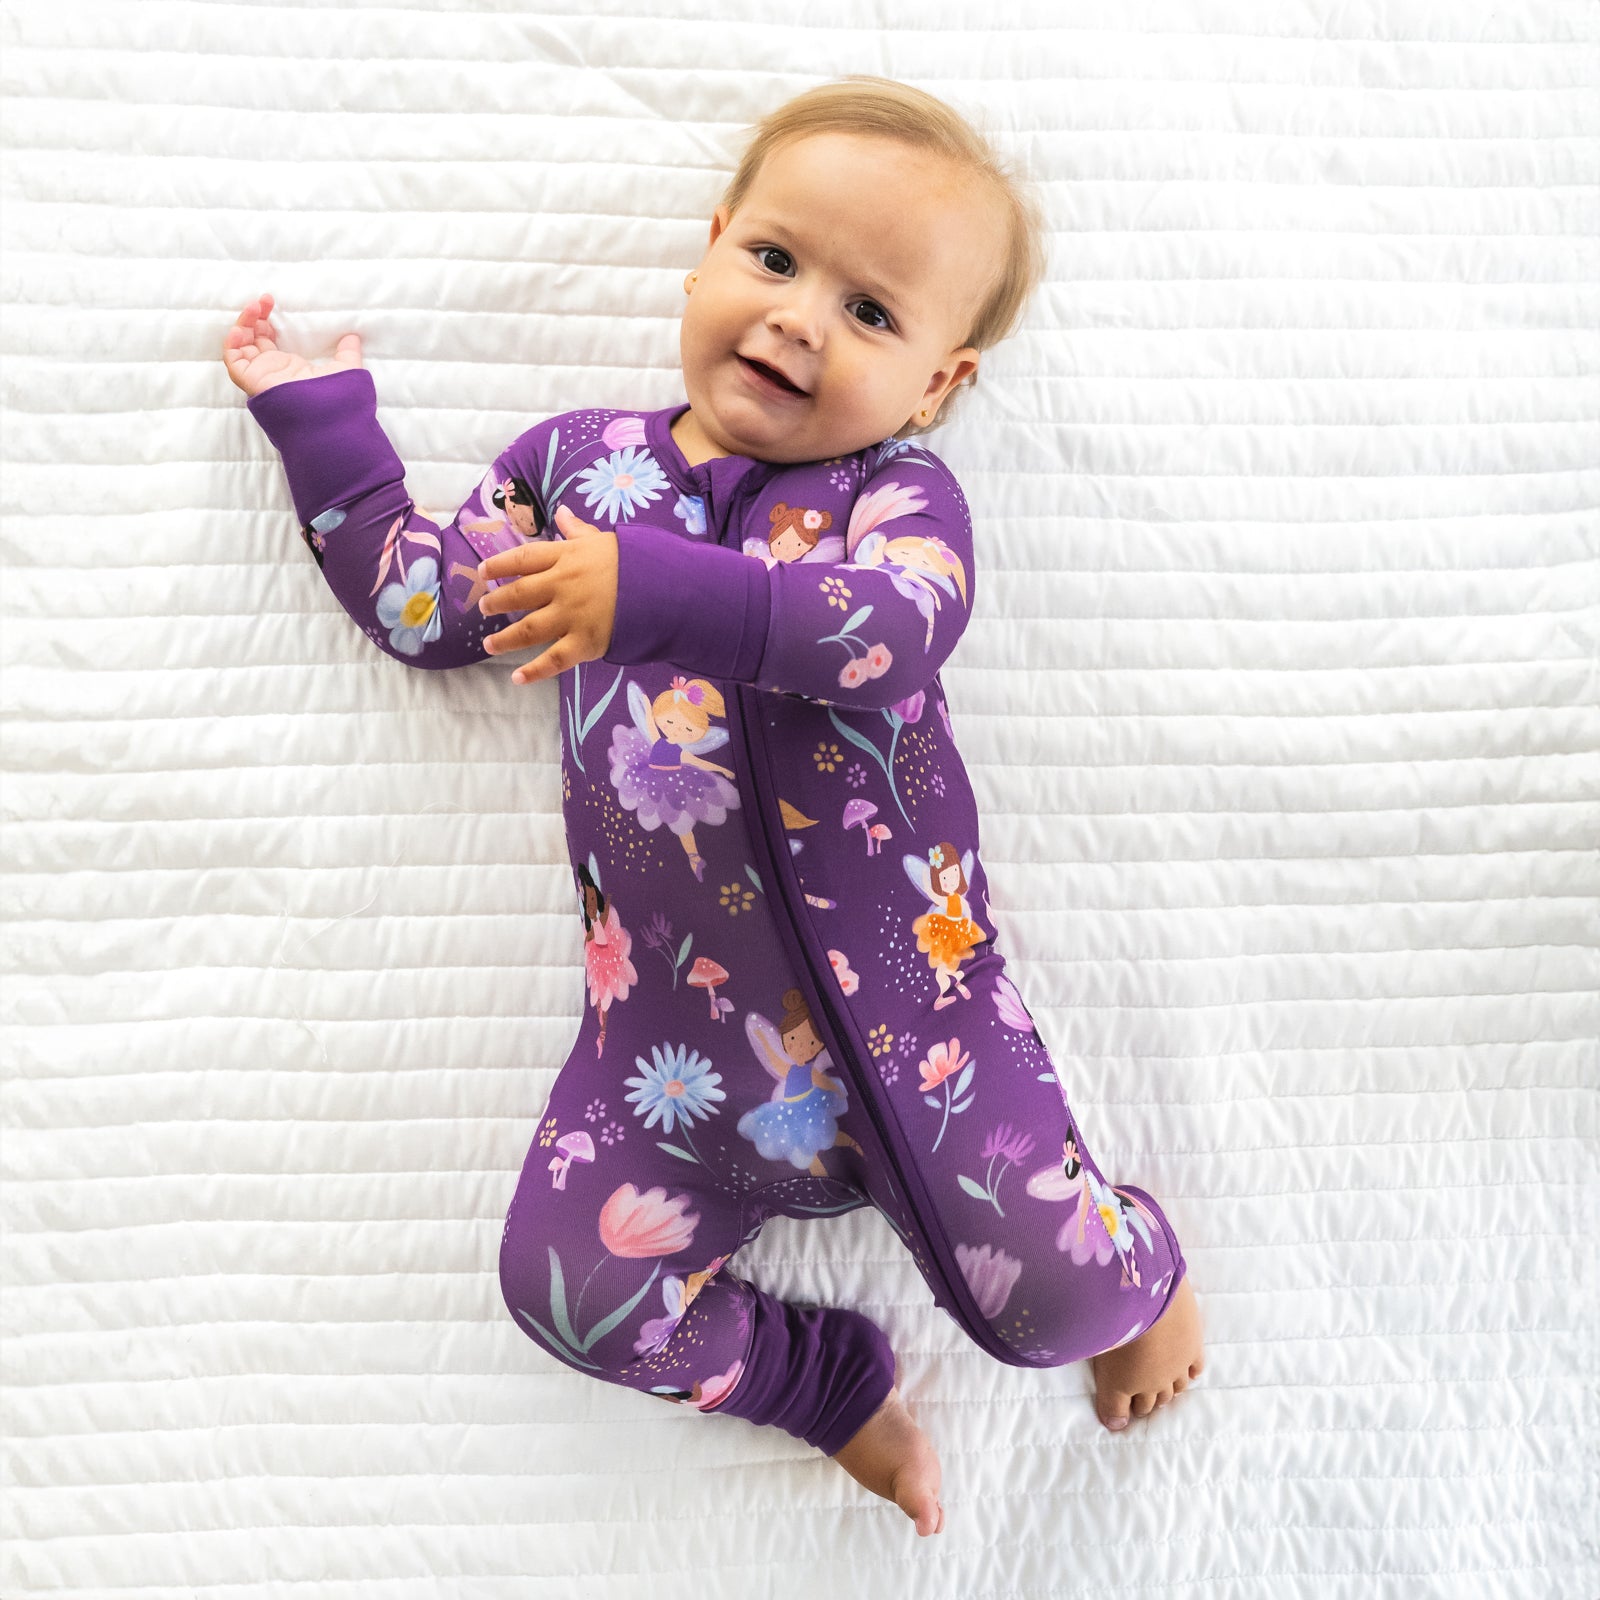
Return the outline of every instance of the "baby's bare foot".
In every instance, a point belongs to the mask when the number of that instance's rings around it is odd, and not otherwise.
[[[944,1513],[938,1497],[941,1483],[941,1467],[931,1441],[909,1414],[896,1385],[873,1415],[832,1458],[869,1490],[896,1503],[914,1521],[919,1537],[939,1533],[944,1525]]]
[[[1142,1417],[1169,1401],[1203,1371],[1202,1321],[1190,1279],[1187,1273],[1160,1319],[1137,1339],[1094,1357],[1091,1363],[1096,1383],[1096,1411],[1103,1424],[1114,1431],[1127,1427],[1130,1414]]]

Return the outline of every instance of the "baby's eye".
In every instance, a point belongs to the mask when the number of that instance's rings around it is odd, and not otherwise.
[[[790,260],[788,252],[779,247],[761,246],[753,247],[752,251],[767,271],[782,271],[769,266],[766,258],[774,255],[783,258],[786,263]],[[869,306],[882,318],[882,322],[866,322],[870,328],[887,330],[893,327],[892,321],[884,310],[874,302],[865,299],[854,303]]]

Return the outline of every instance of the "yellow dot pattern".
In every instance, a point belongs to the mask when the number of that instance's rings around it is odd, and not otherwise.
[[[609,853],[601,858],[625,872],[656,873],[665,868],[669,861],[657,841],[663,838],[681,853],[676,837],[664,826],[652,831],[645,830],[638,821],[636,814],[621,807],[608,783],[604,781],[584,783],[580,774],[576,791],[571,788],[571,778],[568,772],[564,793],[564,806],[569,837],[578,838],[590,836],[590,829],[584,812],[598,812],[601,832]],[[597,754],[591,751],[585,757],[593,762]]]
[[[939,771],[938,742],[931,728],[909,723],[902,726],[896,747],[894,769],[897,788],[913,817],[917,815],[917,805],[930,794],[942,792],[935,789],[935,776]],[[932,708],[931,695],[923,715],[925,719]],[[944,780],[941,776],[938,781],[942,785]]]

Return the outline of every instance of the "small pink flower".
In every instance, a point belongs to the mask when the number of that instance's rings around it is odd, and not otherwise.
[[[964,1067],[970,1058],[970,1053],[960,1051],[959,1038],[952,1038],[947,1044],[939,1043],[934,1045],[919,1066],[922,1077],[921,1090],[926,1091],[931,1090]]]
[[[853,658],[839,673],[839,684],[846,688],[854,688],[865,682],[869,674],[867,670],[867,658]]]
[[[630,1258],[671,1255],[689,1246],[700,1214],[686,1211],[691,1197],[683,1193],[668,1199],[665,1187],[656,1186],[641,1194],[633,1183],[625,1183],[612,1193],[600,1211],[598,1224],[601,1241],[613,1255]]]
[[[886,644],[879,642],[870,648],[866,658],[866,667],[867,675],[874,678],[881,677],[888,669],[892,663],[893,657]]]
[[[697,1402],[692,1402],[699,1410],[708,1411],[731,1395],[744,1371],[744,1363],[740,1360],[735,1360],[732,1366],[724,1372],[707,1379],[700,1380],[701,1395]]]
[[[853,995],[859,987],[859,976],[850,966],[846,954],[836,949],[829,949],[828,953],[831,966],[844,995]]]

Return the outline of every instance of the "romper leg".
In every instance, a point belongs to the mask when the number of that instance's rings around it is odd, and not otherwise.
[[[867,1188],[887,1219],[909,1246],[941,1305],[981,1344],[998,1340],[1024,1365],[1062,1365],[1098,1354],[1139,1336],[1163,1314],[1187,1269],[1179,1242],[1160,1206],[1143,1188],[1108,1183],[1094,1160],[1050,1059],[998,955],[971,964],[962,975],[970,995],[934,1012],[931,992],[914,1036],[866,1060],[856,1071],[877,1093],[903,1162],[913,1163],[926,1196],[925,1210],[884,1169],[882,1151],[875,1151]],[[969,1291],[952,1306],[941,1286],[944,1273],[958,1273]],[[970,1299],[984,1327],[973,1327]]]
[[[517,1324],[551,1356],[587,1375],[669,1400],[779,1428],[830,1454],[847,1442],[884,1399],[894,1380],[894,1359],[886,1338],[871,1320],[853,1310],[791,1306],[723,1269],[741,1245],[756,1237],[768,1214],[749,1191],[741,1192],[719,1171],[672,1156],[638,1126],[606,1125],[615,1144],[595,1135],[596,1063],[591,1042],[582,1036],[553,1090],[508,1211],[498,1263],[503,1294]],[[562,1145],[571,1132],[591,1135],[579,1155],[565,1161]],[[697,1124],[699,1149],[721,1169],[706,1124]]]

